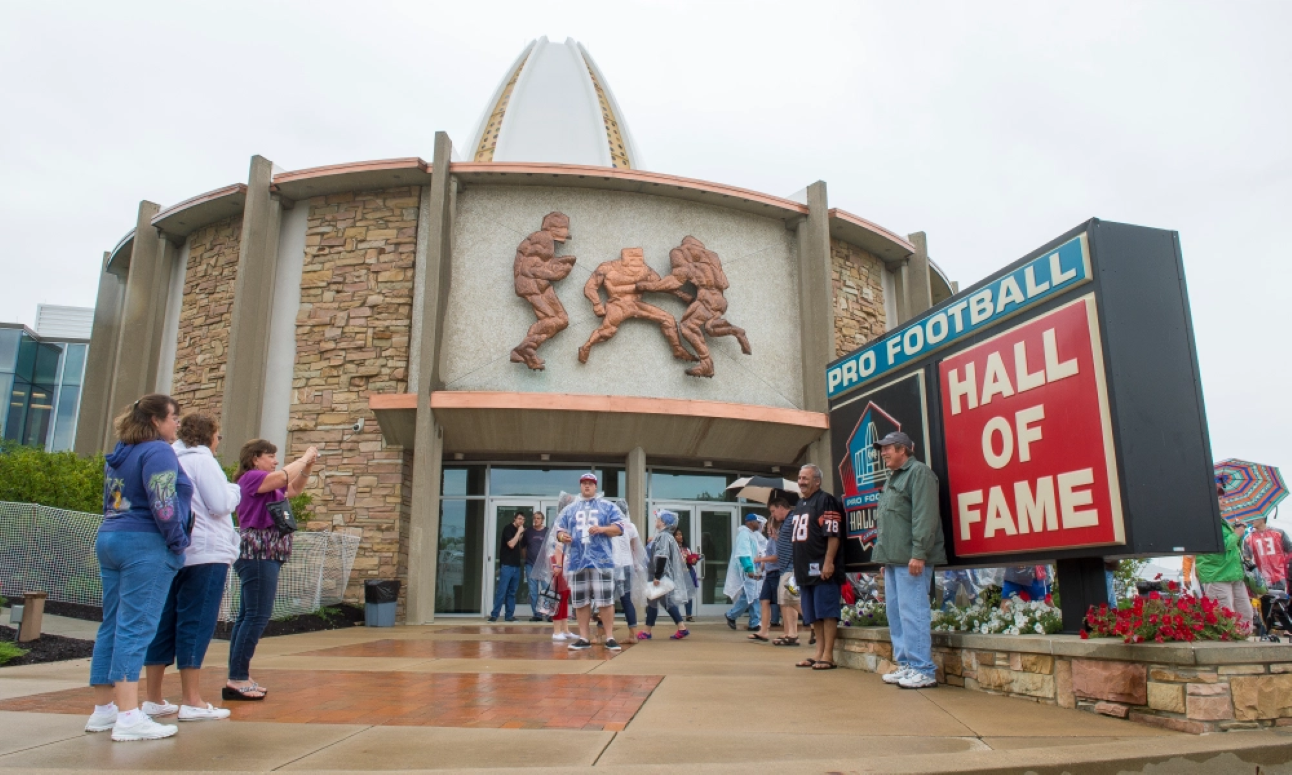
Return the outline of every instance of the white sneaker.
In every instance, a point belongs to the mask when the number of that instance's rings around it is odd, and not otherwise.
[[[111,739],[118,742],[160,739],[175,735],[177,731],[177,726],[159,724],[145,714],[133,724],[128,726],[118,722],[113,728]]]
[[[96,710],[89,719],[85,727],[85,731],[90,733],[99,732],[110,731],[114,728],[118,715],[118,711],[115,707],[110,712],[100,712]]]
[[[572,632],[564,633],[564,640],[577,640],[581,637],[577,634]]]
[[[935,688],[938,684],[934,675],[926,675],[912,670],[897,683],[902,689],[918,689]]]
[[[194,721],[217,720],[228,718],[231,714],[231,710],[223,708],[216,708],[209,703],[204,707],[200,707],[184,705],[180,706],[178,718],[179,721]]]
[[[147,715],[151,717],[164,716],[175,714],[180,710],[179,706],[170,703],[164,699],[160,704],[147,701],[143,702],[140,709]]]
[[[906,666],[899,666],[897,670],[888,673],[882,676],[882,681],[888,684],[893,685],[897,684],[910,673],[910,668]]]
[[[550,637],[554,641],[562,642],[566,639],[565,634],[561,633],[555,633]]]

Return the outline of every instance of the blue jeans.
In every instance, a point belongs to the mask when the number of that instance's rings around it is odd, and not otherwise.
[[[176,661],[179,669],[200,669],[215,628],[222,600],[229,566],[224,563],[208,563],[183,567],[174,577],[158,626],[157,633],[148,649],[144,661],[144,665],[169,665]]]
[[[737,621],[748,609],[749,615],[749,627],[758,628],[761,623],[761,609],[760,602],[756,599],[750,600],[743,588],[725,615],[730,621]]]
[[[506,614],[505,618],[509,621],[514,620],[515,614],[516,598],[520,581],[521,566],[504,565],[500,569],[500,577],[495,594],[491,618],[497,618],[505,602]]]
[[[156,634],[159,619],[173,578],[184,562],[184,555],[170,552],[161,534],[153,532],[99,531],[94,548],[99,563],[103,592],[103,618],[94,644],[89,683],[95,686],[138,681],[146,650]]]
[[[240,579],[241,589],[240,611],[230,634],[229,673],[228,678],[233,681],[245,681],[249,679],[249,666],[259,640],[271,616],[276,595],[282,562],[274,560],[254,560],[238,559],[232,567]]]
[[[660,600],[652,600],[647,603],[646,618],[646,627],[654,627],[658,616]],[[670,603],[666,605],[666,610],[676,625],[681,625],[682,621],[682,616],[675,604]]]
[[[884,565],[884,575],[886,607],[894,660],[898,665],[907,667],[926,676],[934,676],[936,667],[932,660],[931,637],[930,583],[933,577],[933,567],[926,564],[920,576],[911,575],[906,565]]]
[[[528,590],[531,608],[531,616],[539,616],[538,603],[538,599],[540,591],[539,585],[535,583],[533,576],[533,570],[537,563],[529,564],[525,569],[528,582]]]

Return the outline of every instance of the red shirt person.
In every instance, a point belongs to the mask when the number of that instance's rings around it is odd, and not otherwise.
[[[1266,521],[1262,519],[1254,522],[1252,531],[1247,537],[1246,542],[1254,561],[1268,585],[1286,583],[1288,561],[1292,556],[1292,540],[1280,529],[1267,526]]]

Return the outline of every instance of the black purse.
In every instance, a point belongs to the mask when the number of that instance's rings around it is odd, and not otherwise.
[[[290,500],[284,499],[267,504],[267,510],[270,515],[274,525],[282,536],[296,532],[299,528],[291,509]]]

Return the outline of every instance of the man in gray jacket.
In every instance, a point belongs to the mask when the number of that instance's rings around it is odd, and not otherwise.
[[[886,607],[894,658],[898,669],[882,677],[885,682],[909,689],[933,688],[937,686],[931,646],[930,584],[934,565],[947,563],[938,504],[938,479],[928,466],[911,457],[915,446],[907,434],[894,431],[875,443],[889,472],[889,477],[877,506],[877,536],[871,559],[883,566]]]

